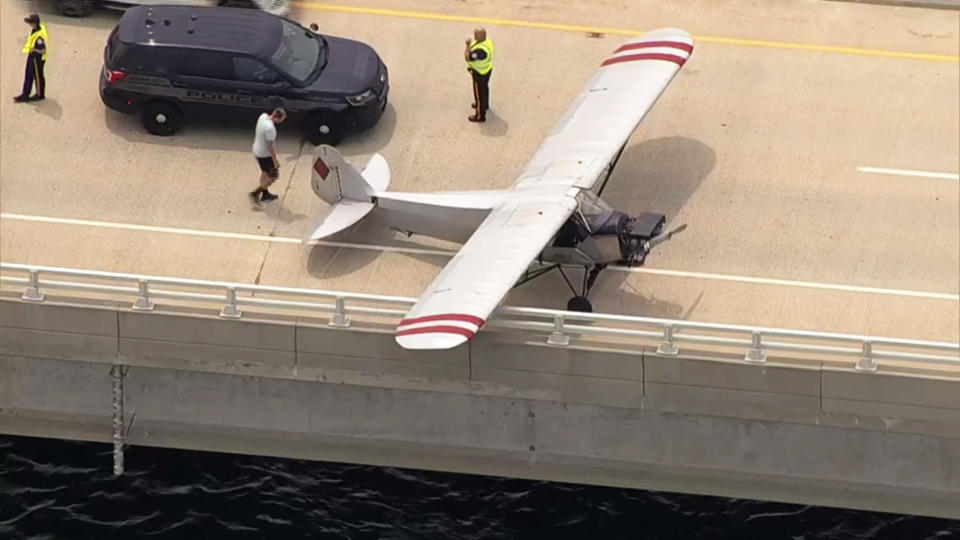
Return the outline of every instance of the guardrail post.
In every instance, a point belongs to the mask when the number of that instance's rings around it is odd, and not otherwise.
[[[855,370],[862,371],[870,371],[872,372],[877,370],[877,363],[872,354],[872,343],[869,341],[864,341],[862,345],[862,355],[855,365]]]
[[[754,330],[752,333],[752,342],[751,347],[746,354],[745,359],[746,362],[755,363],[765,363],[767,359],[767,351],[762,348],[762,336],[760,331]]]
[[[227,287],[226,303],[220,312],[220,316],[226,318],[241,318],[243,312],[237,307],[236,292],[236,287]]]
[[[564,319],[562,314],[557,314],[554,318],[554,330],[548,338],[547,343],[551,345],[565,346],[569,345],[570,340],[570,336],[563,333],[563,329]]]
[[[656,352],[662,355],[677,355],[679,351],[678,347],[673,342],[673,325],[669,324],[665,324],[664,328],[663,337],[664,340],[658,345]]]
[[[350,326],[350,321],[345,312],[345,299],[342,297],[336,297],[336,305],[334,314],[328,324],[329,326],[334,327],[346,328]]]
[[[123,378],[125,374],[122,365],[114,365],[110,371],[112,379],[112,431],[113,453],[113,474],[116,476],[122,475],[124,471],[124,435],[123,431],[124,421],[123,394]]]
[[[149,297],[149,284],[147,280],[140,279],[138,283],[139,291],[138,296],[131,309],[145,311],[152,311],[155,306],[154,302]]]
[[[39,284],[38,271],[32,268],[29,272],[29,281],[28,286],[24,293],[21,296],[22,300],[34,302],[41,302],[45,299],[45,294],[39,291]]]

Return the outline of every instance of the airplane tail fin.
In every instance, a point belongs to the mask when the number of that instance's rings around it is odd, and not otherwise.
[[[332,206],[309,225],[302,239],[304,243],[327,237],[343,230],[358,222],[375,208],[374,197],[388,188],[390,177],[390,172],[386,160],[379,154],[375,154],[362,170],[358,170],[344,160],[343,156],[331,146],[320,145],[315,155],[311,175],[311,186],[315,194]]]
[[[346,161],[336,149],[327,145],[320,145],[315,154],[313,168],[311,175],[311,185],[315,194],[329,204],[335,204],[344,199],[356,201],[368,201],[379,193],[385,191],[389,185],[390,173],[386,160],[379,154],[374,154],[362,170],[358,170]]]

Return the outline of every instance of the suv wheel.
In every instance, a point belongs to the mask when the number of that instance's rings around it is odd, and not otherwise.
[[[165,101],[152,101],[143,106],[141,113],[141,122],[147,131],[152,134],[162,136],[168,136],[177,132],[182,124],[182,112],[174,105]]]
[[[305,135],[310,142],[315,145],[325,144],[334,146],[340,142],[343,136],[343,129],[341,120],[337,115],[331,112],[316,112],[307,117],[304,125]]]
[[[257,8],[257,7],[252,0],[220,0],[218,5],[224,7],[229,7],[246,8],[253,9]]]
[[[94,0],[63,0],[60,5],[60,10],[62,14],[70,16],[85,17],[91,15],[94,9]]]

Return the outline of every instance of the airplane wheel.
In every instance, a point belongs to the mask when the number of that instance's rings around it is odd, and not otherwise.
[[[575,296],[568,301],[567,306],[567,311],[585,312],[589,313],[593,311],[592,306],[590,302],[586,297],[582,296]]]

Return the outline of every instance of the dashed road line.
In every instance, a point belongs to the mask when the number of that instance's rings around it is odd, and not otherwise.
[[[858,172],[889,175],[902,176],[907,176],[933,178],[960,180],[960,174],[956,173],[933,172],[927,171],[869,167],[857,167]]]

